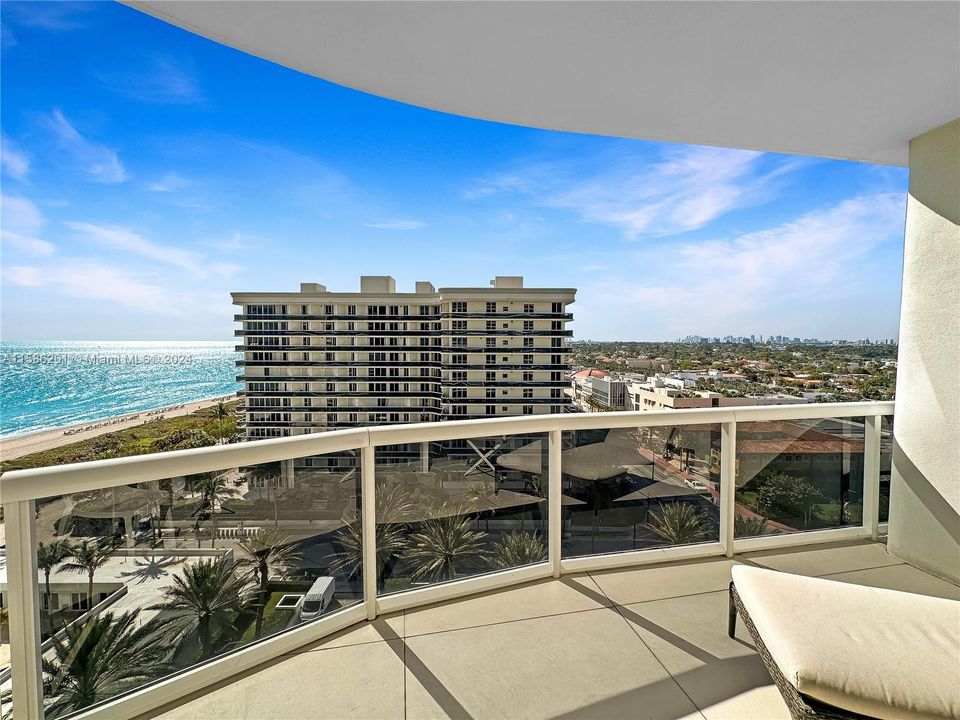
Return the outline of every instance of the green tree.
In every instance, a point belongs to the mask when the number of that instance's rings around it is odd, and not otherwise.
[[[679,545],[697,542],[706,538],[705,517],[702,511],[687,503],[673,502],[660,504],[657,510],[651,511],[650,521],[644,525],[672,545]]]
[[[494,568],[505,569],[546,561],[548,554],[547,548],[537,533],[522,531],[507,533],[501,541],[495,544],[489,561]]]
[[[768,524],[767,518],[737,514],[735,517],[734,528],[734,533],[735,537],[746,537],[759,536],[766,533]]]
[[[87,595],[89,609],[95,605],[93,598],[93,589],[95,572],[109,561],[117,547],[116,542],[101,539],[95,542],[84,540],[77,544],[71,546],[70,551],[71,562],[65,562],[62,566],[64,570],[76,572],[86,572],[88,577],[88,591]]]
[[[255,637],[259,639],[262,630],[264,611],[269,597],[268,584],[270,571],[282,572],[299,561],[302,557],[297,548],[290,543],[290,538],[284,533],[276,529],[258,529],[255,533],[243,539],[239,544],[239,549],[246,557],[241,561],[241,565],[249,566],[259,590],[256,611]]]
[[[198,527],[201,520],[207,518],[211,519],[211,547],[215,547],[217,534],[217,526],[216,521],[217,515],[223,511],[225,501],[238,497],[240,493],[228,480],[225,473],[212,473],[201,476],[195,484],[195,491],[201,493],[201,503],[198,513]]]
[[[52,633],[53,623],[50,602],[51,595],[50,584],[50,576],[52,571],[72,556],[72,548],[71,543],[63,538],[49,543],[39,542],[37,546],[37,567],[44,572],[44,590],[46,613],[48,628]]]
[[[375,515],[376,519],[375,536],[377,585],[378,589],[383,589],[387,568],[394,557],[402,554],[406,546],[407,535],[405,521],[411,519],[416,507],[407,490],[400,483],[389,483],[378,487],[375,496]],[[350,578],[361,572],[363,555],[362,524],[355,514],[344,518],[345,526],[337,536],[343,550],[333,553],[329,569],[334,572],[343,572]]]
[[[157,677],[171,670],[168,662],[169,646],[164,637],[165,624],[153,622],[137,627],[137,610],[117,615],[108,611],[90,619],[81,626],[67,626],[60,637],[54,639],[50,651],[44,654],[42,661],[46,697],[53,699],[44,711],[47,718],[77,711]]]
[[[237,563],[224,557],[203,559],[194,564],[186,565],[181,574],[173,575],[172,584],[163,589],[164,601],[150,609],[170,611],[185,634],[195,633],[199,643],[199,660],[206,660],[214,654],[214,643],[217,635],[232,627],[237,616],[249,610],[250,593],[246,574],[237,573]]]
[[[758,491],[758,503],[761,508],[772,509],[778,509],[788,512],[796,512],[802,516],[805,528],[809,526],[813,510],[816,505],[824,501],[824,497],[819,489],[803,478],[792,476],[779,472],[774,472],[762,478]]]
[[[457,508],[447,508],[440,511],[446,514],[423,522],[419,531],[411,534],[408,539],[409,545],[403,557],[413,564],[412,577],[416,579],[424,577],[434,580],[455,580],[457,569],[482,560],[487,555],[481,546],[485,533],[471,529],[470,517]]]
[[[219,439],[222,440],[224,436],[224,420],[229,416],[230,412],[227,406],[222,402],[218,402],[214,410],[218,422],[219,430]]]

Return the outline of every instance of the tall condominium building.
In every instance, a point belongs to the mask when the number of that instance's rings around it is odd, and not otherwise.
[[[575,300],[575,288],[524,288],[522,277],[496,277],[487,288],[435,288],[430,282],[416,282],[415,292],[397,292],[392,276],[365,276],[360,279],[360,292],[331,292],[321,284],[302,283],[298,293],[233,292],[233,303],[241,307],[239,336],[245,395],[245,425],[247,438],[277,437],[362,425],[565,412],[570,403],[564,392],[568,368],[567,323],[573,319],[566,307]]]

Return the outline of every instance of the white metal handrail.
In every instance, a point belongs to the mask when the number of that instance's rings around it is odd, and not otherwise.
[[[365,427],[232,444],[7,472],[0,475],[0,499],[4,504],[219,470],[372,447],[412,443],[442,441],[490,436],[528,434],[541,432],[779,420],[893,415],[894,402],[859,402],[696,409],[562,414]]]
[[[82,717],[133,717],[362,620],[388,612],[568,572],[628,566],[679,558],[701,558],[761,548],[771,548],[857,537],[876,537],[878,522],[881,417],[894,413],[894,402],[854,403],[753,406],[746,407],[532,416],[358,428],[245,443],[9,472],[0,476],[0,495],[6,519],[8,595],[15,718],[39,720],[43,717],[34,505],[36,499],[251,465],[347,451],[359,451],[363,539],[363,603],[245,647],[83,712]],[[382,446],[537,433],[545,433],[548,441],[548,562],[378,597],[375,563],[375,449]],[[720,528],[718,542],[563,559],[561,551],[561,443],[563,431],[682,425],[719,425],[721,433],[720,464]],[[745,422],[865,417],[863,518],[861,525],[792,534],[738,539],[734,537],[737,423]]]

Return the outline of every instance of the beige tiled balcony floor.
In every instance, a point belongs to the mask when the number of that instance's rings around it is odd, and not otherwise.
[[[845,543],[749,554],[733,558],[692,561],[562,577],[409,611],[356,626],[151,715],[166,720],[193,718],[677,718],[788,719],[787,710],[742,629],[734,641],[726,636],[727,585],[733,563],[750,563],[791,572],[960,599],[960,589],[892,558],[881,543]]]

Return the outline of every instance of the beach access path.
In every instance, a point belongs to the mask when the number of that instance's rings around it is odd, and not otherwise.
[[[158,419],[162,416],[166,418],[186,415],[208,407],[214,406],[219,402],[227,402],[237,399],[234,394],[187,403],[169,408],[161,408],[67,426],[6,438],[0,440],[0,460],[10,460],[34,453],[48,450],[139,425]]]

